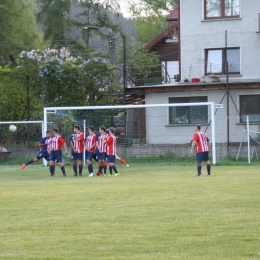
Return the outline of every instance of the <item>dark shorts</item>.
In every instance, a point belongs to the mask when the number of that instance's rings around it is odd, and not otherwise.
[[[98,153],[97,158],[99,160],[106,160],[106,155],[107,157],[106,152],[102,152],[104,153]]]
[[[94,155],[94,153],[93,152],[85,151],[85,160],[87,160],[91,161]]]
[[[107,162],[110,163],[115,163],[115,155],[108,155],[107,158]]]
[[[208,161],[209,159],[209,153],[207,152],[200,152],[199,154],[198,152],[196,156],[197,160],[198,161]]]
[[[83,159],[83,153],[77,153],[71,152],[71,160],[75,161],[76,160],[82,161]]]
[[[50,154],[46,152],[39,152],[38,156],[37,154],[37,159],[42,159],[43,158],[48,161],[50,161]]]
[[[60,151],[52,151],[50,157],[50,161],[55,161],[55,159],[57,163],[62,163],[62,152]]]

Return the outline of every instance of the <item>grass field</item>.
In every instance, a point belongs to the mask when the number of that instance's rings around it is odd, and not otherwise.
[[[196,178],[196,166],[165,166],[161,164],[147,165],[137,164],[127,168],[119,165],[121,175],[117,177],[74,178],[71,167],[67,167],[68,178],[63,178],[59,169],[55,170],[59,176],[55,178],[50,178],[48,169],[41,166],[29,166],[23,171],[18,167],[0,167],[0,178],[1,182],[0,197],[0,259],[146,259],[253,259],[260,259],[260,175],[259,166],[212,166],[212,176],[204,176]],[[202,171],[205,175],[205,166]]]

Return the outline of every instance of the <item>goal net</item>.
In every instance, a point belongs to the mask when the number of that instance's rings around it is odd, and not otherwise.
[[[216,105],[210,101],[203,103],[180,103],[145,105],[100,106],[86,107],[54,107],[44,108],[44,131],[49,130],[55,127],[59,128],[61,134],[65,139],[68,147],[74,125],[77,124],[81,126],[85,134],[89,126],[94,126],[96,134],[101,126],[110,127],[114,127],[117,140],[117,155],[126,160],[128,164],[147,163],[155,162],[167,164],[186,164],[195,162],[195,150],[193,155],[190,154],[191,143],[193,136],[196,123],[202,125],[202,131],[206,131],[208,137],[212,143],[212,155],[211,159],[215,165],[217,160],[221,160],[226,159],[227,153],[221,125],[222,117],[215,117],[215,112],[217,108],[222,108],[222,105]],[[70,156],[63,156],[64,163],[70,163]]]
[[[39,150],[39,142],[43,135],[42,130],[43,132],[43,121],[10,121],[6,122],[0,122],[0,165],[20,165],[33,158],[38,154]],[[10,125],[16,125],[16,131],[10,131]]]

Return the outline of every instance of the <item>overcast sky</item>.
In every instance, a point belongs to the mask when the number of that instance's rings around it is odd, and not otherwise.
[[[120,3],[121,11],[124,16],[125,17],[129,18],[130,16],[130,12],[129,14],[128,7],[126,1],[122,1],[122,3],[120,0]]]

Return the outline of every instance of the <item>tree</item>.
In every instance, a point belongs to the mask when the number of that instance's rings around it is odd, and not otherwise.
[[[72,25],[70,21],[70,16],[71,4],[73,0],[38,0],[40,10],[37,14],[37,20],[42,26],[42,30],[44,33],[44,39],[49,41],[51,47],[57,47],[59,48],[63,46],[65,40],[69,40]]]
[[[35,11],[35,6],[32,0],[22,0],[18,1],[8,0],[0,0],[0,61],[0,65],[7,64],[10,60],[15,62],[14,58],[23,50],[27,50],[40,47],[42,43],[42,35],[38,32],[37,27],[35,16],[33,12]]]
[[[169,14],[177,3],[177,0],[172,0],[168,1],[164,0],[139,0],[137,5],[136,0],[128,0],[130,7],[130,11],[135,18],[133,22],[136,28],[137,38],[144,43],[148,42],[159,34],[167,28],[166,19]]]
[[[20,56],[19,63],[21,67],[17,68],[18,71],[21,78],[29,76],[30,81],[26,82],[35,92],[39,91],[38,95],[40,96],[46,106],[64,106],[95,105],[100,104],[106,100],[106,96],[105,93],[109,93],[111,91],[120,91],[120,87],[116,80],[118,72],[114,66],[110,64],[105,60],[100,58],[96,58],[85,60],[80,57],[76,58],[72,56],[69,51],[64,48],[58,50],[49,48],[43,51],[37,50],[33,50],[30,52],[22,52]],[[30,68],[30,72],[28,72],[27,68]],[[35,84],[37,81],[37,87]]]
[[[114,0],[102,0],[98,1],[94,0],[37,0],[39,4],[39,11],[37,15],[37,20],[41,25],[42,30],[44,34],[44,39],[49,42],[50,48],[55,48],[59,49],[66,46],[74,56],[81,56],[85,58],[90,58],[89,41],[92,31],[82,29],[86,24],[101,27],[109,27],[114,31],[118,30],[118,26],[112,23],[110,18],[112,14],[117,16],[119,13],[119,8],[118,1]],[[103,39],[107,37],[107,33],[97,32],[97,34]]]

